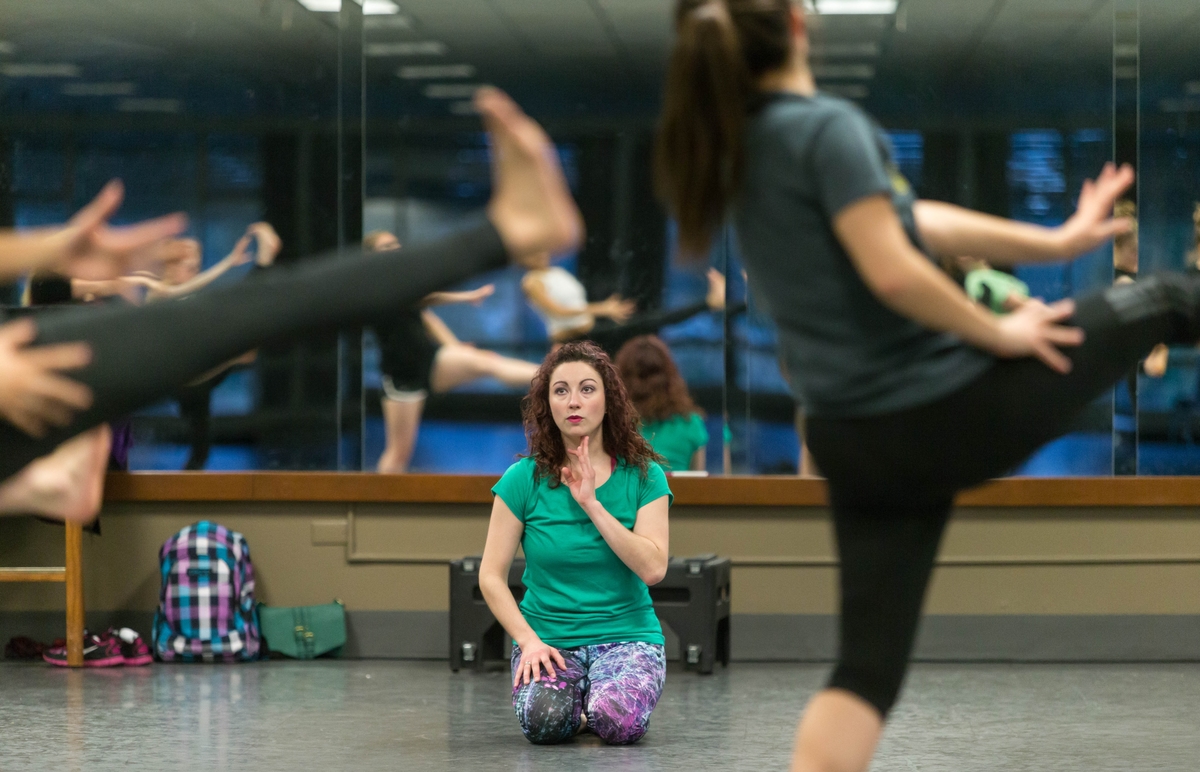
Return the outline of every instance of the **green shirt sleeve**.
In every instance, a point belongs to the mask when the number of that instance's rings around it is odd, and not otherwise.
[[[673,495],[669,487],[666,476],[661,467],[656,463],[651,462],[646,475],[639,487],[637,507],[639,510],[644,506],[664,496],[668,496],[668,507],[673,503]]]
[[[533,475],[535,468],[535,462],[530,458],[525,458],[511,465],[501,478],[491,489],[494,495],[500,498],[523,524],[532,501],[533,485]]]

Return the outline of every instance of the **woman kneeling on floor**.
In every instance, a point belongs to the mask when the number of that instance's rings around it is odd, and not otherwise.
[[[652,608],[648,587],[663,579],[668,564],[668,510],[673,496],[654,452],[638,431],[637,416],[610,358],[592,342],[571,342],[549,355],[537,372],[522,408],[531,454],[511,466],[493,489],[495,497],[480,573],[480,587],[487,604],[512,638],[513,705],[526,738],[537,744],[559,743],[587,728],[609,744],[630,744],[643,737],[664,684],[665,664],[662,628]],[[507,583],[508,571],[519,544],[525,550],[525,593],[519,607]]]

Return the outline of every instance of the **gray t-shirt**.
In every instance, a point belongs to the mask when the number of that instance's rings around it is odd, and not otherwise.
[[[835,235],[831,221],[840,210],[866,196],[888,193],[911,241],[924,252],[912,212],[914,193],[894,164],[889,138],[854,104],[822,94],[811,97],[774,93],[747,123],[744,187],[734,207],[734,221],[752,292],[771,314],[779,330],[782,361],[795,394],[809,415],[835,417],[878,415],[923,405],[955,391],[985,371],[995,360],[952,335],[934,332],[888,309],[867,288]]]

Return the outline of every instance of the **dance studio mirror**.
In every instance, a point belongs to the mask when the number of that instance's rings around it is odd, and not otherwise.
[[[292,2],[251,2],[243,0],[96,3],[86,0],[0,3],[0,225],[27,228],[64,221],[113,177],[125,181],[125,201],[115,221],[128,222],[177,210],[189,214],[188,240],[163,248],[170,260],[150,278],[160,283],[150,297],[122,286],[129,298],[103,302],[161,302],[201,270],[231,267],[216,283],[244,281],[258,262],[285,265],[337,244],[339,238],[338,29],[330,20]],[[135,469],[337,469],[337,339],[327,334],[294,346],[263,346],[218,376],[135,414],[129,422],[129,466]],[[20,303],[23,284],[6,288],[5,302]],[[242,253],[225,262],[247,233],[251,239]],[[87,288],[87,294],[105,294],[110,288]],[[265,228],[254,223],[269,223],[280,243]]]
[[[439,236],[476,215],[488,196],[488,147],[469,97],[483,83],[507,89],[550,133],[588,226],[586,244],[534,275],[510,267],[479,277],[422,315],[376,320],[365,329],[313,337],[298,345],[265,346],[220,376],[132,416],[130,464],[134,469],[328,469],[497,474],[525,449],[519,402],[533,367],[557,341],[593,336],[614,352],[635,332],[657,331],[682,378],[708,439],[703,452],[678,464],[711,474],[796,474],[799,469],[798,409],[780,369],[776,334],[742,275],[735,232],[724,231],[704,260],[675,260],[675,228],[652,192],[652,145],[671,33],[671,0],[174,0],[166,2],[47,0],[0,6],[0,226],[31,227],[64,220],[113,176],[126,180],[125,220],[181,209],[189,214],[194,245],[173,245],[169,266],[151,278],[172,286],[223,261],[254,222],[269,222],[281,241],[275,263],[286,264],[340,244],[412,245]],[[1195,4],[1183,0],[814,0],[810,3],[815,70],[820,88],[858,103],[888,131],[898,169],[919,195],[1048,226],[1065,220],[1084,180],[1111,159],[1136,163],[1140,175],[1128,203],[1138,221],[1137,236],[1074,261],[1015,270],[1029,294],[1051,300],[1109,286],[1117,268],[1178,269],[1196,262],[1195,202],[1200,201],[1200,73],[1194,66]],[[1016,472],[1037,475],[1197,473],[1198,356],[1191,347],[1162,351],[1116,390],[1097,398],[1070,435],[1044,448]],[[241,281],[274,241],[259,227],[222,282]],[[709,267],[724,277],[724,299],[714,302]],[[19,304],[24,282],[8,287],[5,301]]]

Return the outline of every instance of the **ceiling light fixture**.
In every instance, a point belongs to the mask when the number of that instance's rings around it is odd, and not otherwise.
[[[407,30],[412,29],[412,21],[410,17],[402,15],[389,15],[387,16],[373,16],[370,18],[364,18],[363,23],[363,29],[371,31],[400,29]]]
[[[367,16],[374,15],[390,15],[399,13],[399,7],[391,0],[354,0],[357,4],[361,6],[363,15]],[[325,13],[338,13],[341,9],[341,0],[297,0],[301,5],[311,11]]]
[[[0,65],[0,75],[11,77],[79,77],[80,69],[78,65],[67,63],[9,63]]]
[[[136,82],[74,82],[63,85],[61,93],[68,96],[129,96],[136,92]]]
[[[369,43],[364,46],[364,52],[366,56],[440,56],[446,53],[447,47],[444,43],[437,41],[417,41],[415,42],[374,43]]]
[[[815,8],[818,15],[891,15],[895,13],[898,5],[898,0],[816,0]]]
[[[449,111],[455,115],[474,115],[478,112],[475,107],[474,103],[470,101],[461,101],[457,102],[454,102],[449,105]]]
[[[420,65],[402,66],[395,72],[399,78],[410,80],[465,78],[474,77],[477,68],[469,64],[450,64],[448,65]]]
[[[814,76],[818,79],[872,79],[875,74],[875,66],[867,64],[833,64],[815,63],[812,68]]]
[[[340,11],[341,4],[341,0],[297,0],[301,5],[307,9],[314,12],[330,12],[335,13]]]
[[[811,52],[814,57],[839,58],[846,57],[877,57],[880,53],[880,47],[878,43],[872,42],[864,43],[826,43],[813,46]]]
[[[869,94],[869,90],[867,86],[859,84],[838,84],[834,85],[824,86],[820,90],[833,95],[848,99],[865,99]]]
[[[169,113],[179,113],[182,109],[182,103],[181,99],[161,98],[128,98],[119,100],[117,104],[117,110],[121,112],[146,112]]]
[[[399,7],[391,0],[363,0],[362,4],[363,10],[363,14],[368,16],[373,15],[390,15],[399,13]]]
[[[431,99],[470,99],[482,85],[477,83],[467,84],[429,84],[423,91],[424,96]]]

